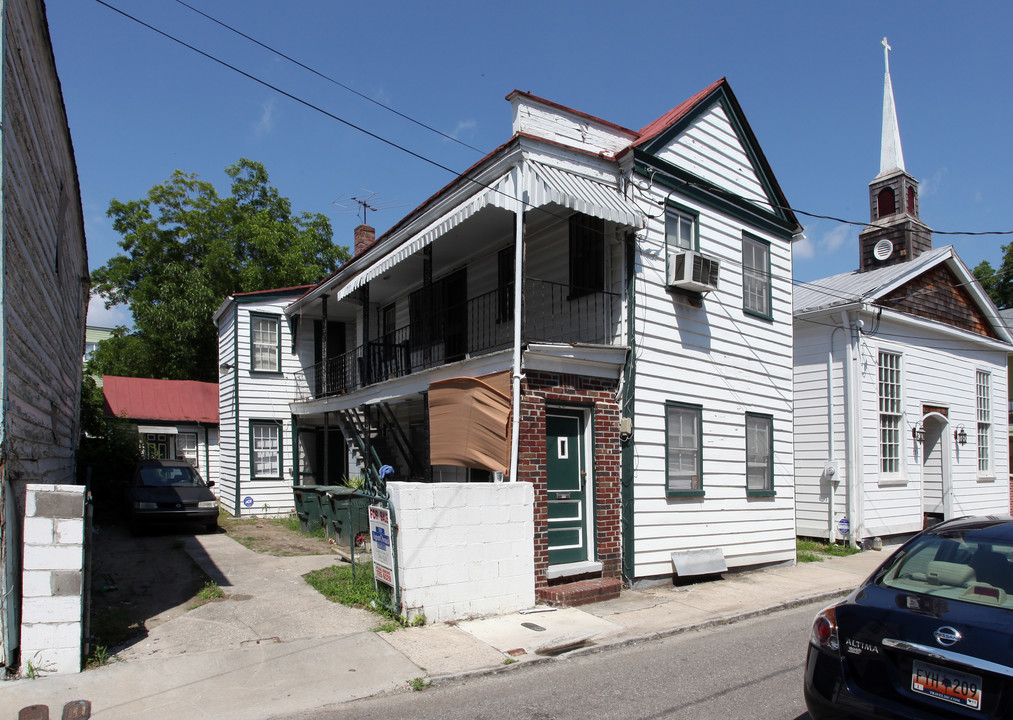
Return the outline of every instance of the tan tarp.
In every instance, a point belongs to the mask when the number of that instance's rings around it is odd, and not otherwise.
[[[509,390],[509,372],[503,372],[477,378],[455,378],[432,383],[429,388],[430,464],[459,466],[506,472],[509,464],[509,448],[511,405]]]

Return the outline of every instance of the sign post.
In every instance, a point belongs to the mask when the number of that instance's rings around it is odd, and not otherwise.
[[[379,505],[370,505],[369,510],[369,522],[374,574],[375,580],[394,588],[393,567],[392,537],[389,510]]]

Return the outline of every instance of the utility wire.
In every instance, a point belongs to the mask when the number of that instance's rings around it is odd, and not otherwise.
[[[485,153],[477,148],[405,114],[381,102],[376,100],[353,88],[321,72],[260,41],[220,20],[194,7],[183,0],[175,0],[180,4],[194,12],[282,58],[354,94],[359,97],[444,138],[484,155]]]
[[[385,144],[455,176],[456,179],[464,179],[483,188],[491,190],[528,207],[534,206],[499,189],[458,172],[441,163],[364,128],[249,73],[135,17],[103,0],[94,0],[99,4],[204,57],[286,97]],[[889,227],[870,222],[851,221],[831,216],[812,213],[758,199],[750,199],[754,203],[811,217],[853,225],[879,227]],[[194,8],[181,0],[176,0],[181,4],[236,33],[314,73],[362,97],[360,93],[298,62]],[[714,184],[703,182],[683,182],[684,185],[700,187],[729,198],[740,199],[744,198]],[[986,231],[980,232],[932,231],[941,235],[1011,235],[1013,231]],[[854,297],[829,288],[820,288],[818,282],[804,283],[792,280],[793,286],[802,284],[824,290],[826,294],[844,299],[851,299]],[[382,104],[376,103],[394,113],[441,135],[442,133]],[[741,263],[729,261],[730,265],[742,267]],[[633,187],[642,192],[643,188]]]

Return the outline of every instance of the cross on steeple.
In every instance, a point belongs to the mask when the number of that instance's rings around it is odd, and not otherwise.
[[[884,48],[885,68],[886,73],[889,74],[889,51],[893,49],[888,43],[887,39],[885,36],[881,42]]]

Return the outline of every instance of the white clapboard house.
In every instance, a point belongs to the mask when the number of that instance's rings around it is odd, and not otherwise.
[[[382,463],[395,469],[390,483],[460,487],[527,486],[531,498],[489,520],[529,527],[527,584],[542,601],[565,602],[617,593],[622,580],[639,581],[793,560],[795,535],[792,472],[792,326],[791,243],[800,230],[730,87],[722,78],[637,132],[521,91],[510,93],[514,135],[379,237],[365,224],[356,229],[354,258],[313,288],[231,297],[219,310],[223,495],[239,515],[292,507],[292,485],[335,483]],[[480,535],[455,525],[457,499],[425,516],[444,557],[466,556]]]
[[[880,172],[869,185],[871,224],[860,233],[860,269],[800,285],[795,292],[795,472],[798,535],[855,542],[912,533],[946,518],[1010,512],[1007,398],[1007,361],[1011,337],[993,304],[951,246],[932,249],[932,231],[919,220],[918,182],[905,171],[890,77],[887,68]]]

